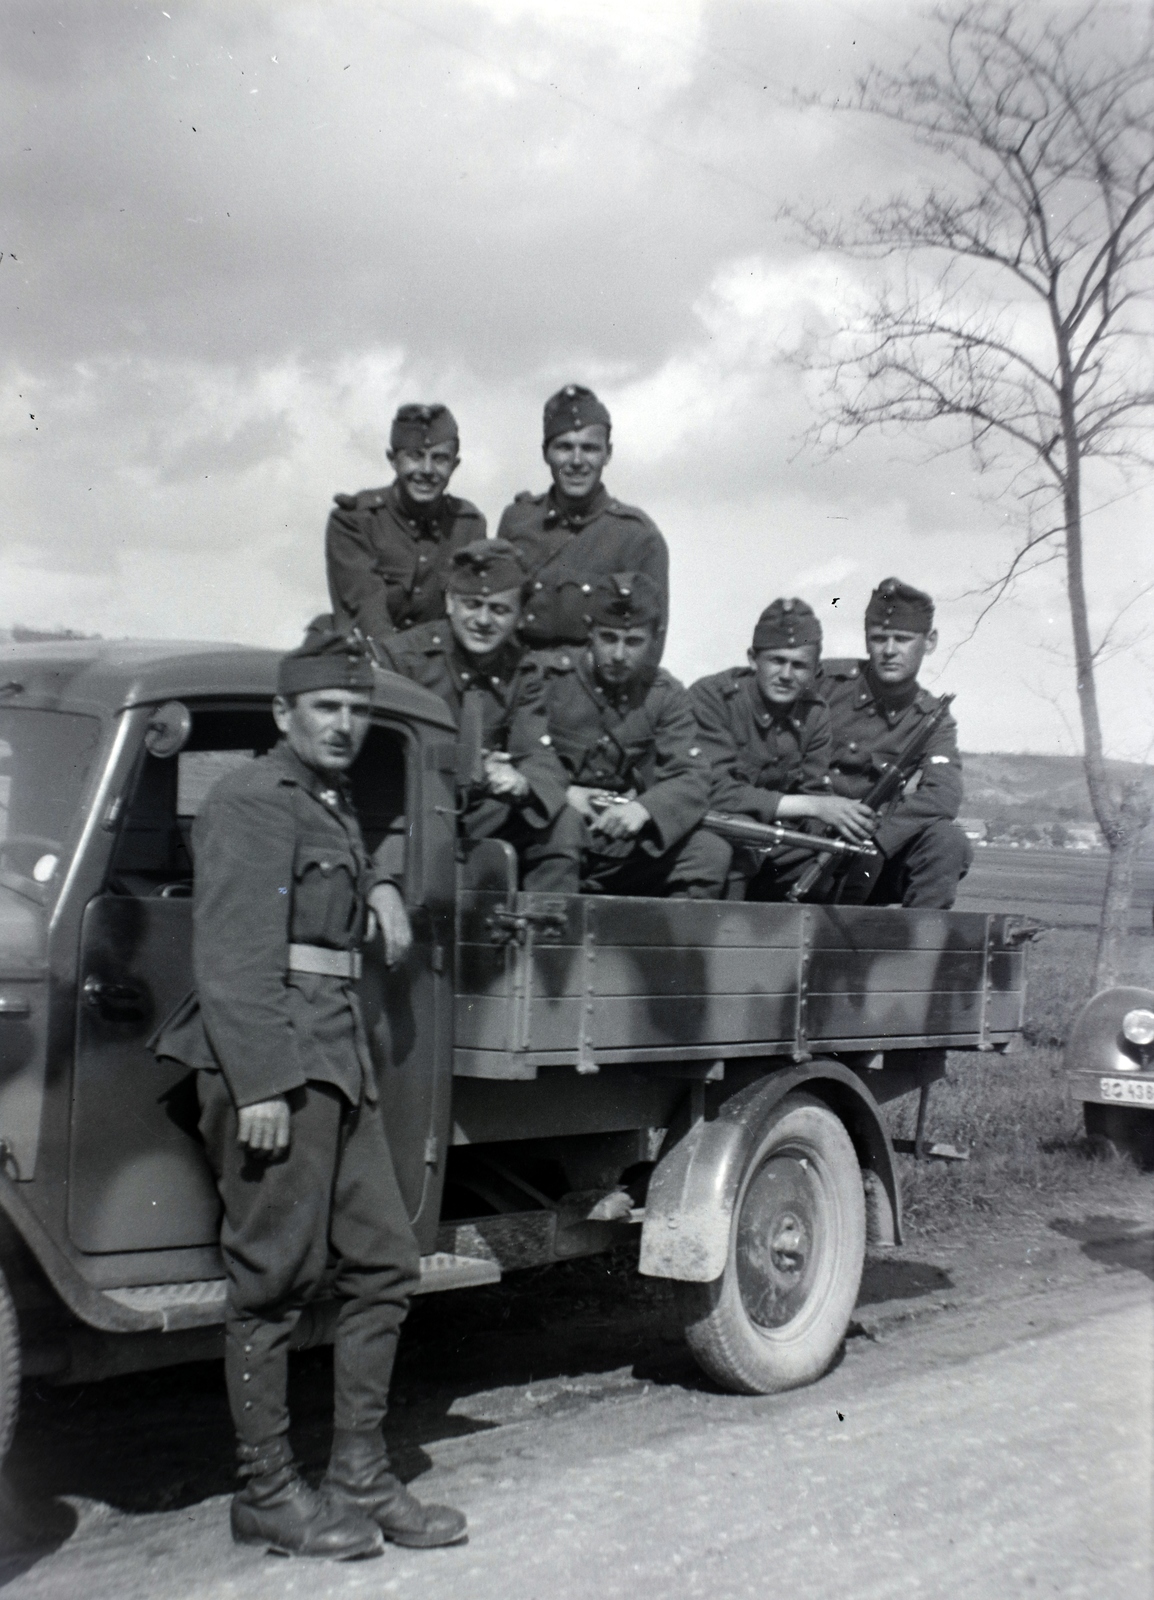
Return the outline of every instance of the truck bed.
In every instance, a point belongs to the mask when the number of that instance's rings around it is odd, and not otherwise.
[[[1003,914],[580,896],[507,895],[480,890],[462,893],[458,905],[454,1076],[461,1078],[533,1080],[541,1067],[566,1065],[591,1074],[608,1065],[781,1056],[804,1062],[815,1054],[924,1048],[989,1049],[1006,1044],[1021,1027],[1025,982],[1025,952],[1015,937],[1020,920]]]

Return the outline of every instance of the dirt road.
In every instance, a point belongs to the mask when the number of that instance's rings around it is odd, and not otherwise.
[[[397,1388],[395,1447],[420,1493],[461,1504],[471,1516],[471,1543],[452,1552],[397,1552],[357,1566],[293,1563],[232,1547],[227,1534],[227,1430],[217,1368],[206,1367],[31,1395],[13,1467],[42,1524],[56,1525],[55,1549],[10,1551],[6,1600],[209,1600],[402,1594],[426,1600],[634,1600],[638,1595],[823,1597],[1060,1595],[1098,1600],[1147,1600],[1150,1593],[1154,1229],[1134,1218],[1021,1218],[1009,1232],[915,1244],[870,1264],[854,1329],[839,1367],[814,1388],[756,1401],[712,1392],[685,1357],[668,1291],[590,1262],[418,1310]],[[314,1466],[323,1461],[327,1386],[321,1352],[302,1358],[296,1381],[301,1451]]]

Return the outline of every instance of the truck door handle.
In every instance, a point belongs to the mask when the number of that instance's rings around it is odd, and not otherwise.
[[[90,975],[84,982],[82,993],[85,1004],[105,1017],[122,1020],[142,1019],[146,1013],[146,995],[140,987],[131,983],[113,982]]]

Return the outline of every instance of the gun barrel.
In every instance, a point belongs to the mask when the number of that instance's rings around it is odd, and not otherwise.
[[[786,828],[777,824],[759,823],[753,819],[731,814],[709,811],[703,819],[703,825],[731,842],[748,844],[756,848],[767,849],[783,846],[794,846],[818,854],[845,856],[871,856],[876,853],[872,845],[858,845],[842,839],[822,837]]]

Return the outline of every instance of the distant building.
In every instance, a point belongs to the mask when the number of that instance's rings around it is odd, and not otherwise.
[[[982,818],[968,818],[960,817],[957,824],[962,828],[967,838],[975,843],[986,843],[988,836],[988,830],[987,823]]]
[[[1069,823],[1066,830],[1067,836],[1066,847],[1078,850],[1098,849],[1104,847],[1104,840],[1100,829],[1094,824]]]

